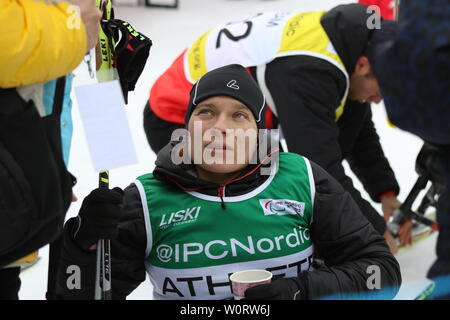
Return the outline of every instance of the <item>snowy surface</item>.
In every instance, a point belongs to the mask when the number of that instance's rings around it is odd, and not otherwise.
[[[328,0],[237,0],[233,1],[219,0],[181,0],[179,9],[146,8],[131,6],[116,6],[116,17],[127,21],[138,30],[151,38],[154,44],[151,50],[148,62],[134,92],[130,94],[126,111],[138,157],[138,164],[110,171],[111,187],[118,186],[124,188],[139,175],[152,171],[154,167],[155,155],[148,146],[142,124],[142,111],[148,97],[148,92],[155,79],[164,71],[186,46],[202,33],[218,24],[240,18],[251,13],[274,10],[302,10],[307,11],[325,9],[329,9],[338,4],[356,1]],[[414,170],[415,159],[422,144],[421,140],[409,134],[388,126],[384,106],[381,104],[372,106],[374,121],[382,142],[386,154],[395,172],[401,187],[400,200],[405,199],[417,176]],[[70,171],[79,179],[74,191],[80,200],[72,204],[66,218],[76,216],[83,198],[98,185],[98,173],[94,170],[90,157],[76,102],[74,101],[73,111],[74,131],[69,167]],[[404,284],[397,298],[408,299],[415,298],[416,286],[424,286],[426,272],[435,258],[436,234],[410,248],[400,252],[396,256],[401,266]],[[48,247],[40,249],[40,261],[34,266],[24,271],[21,276],[22,286],[20,293],[20,299],[44,299],[47,279]],[[130,295],[128,299],[152,299],[152,287],[148,279]],[[86,67],[83,63],[76,71],[75,86],[90,83]],[[356,180],[355,185],[362,191],[361,185]],[[377,203],[376,208],[381,209]],[[367,199],[370,198],[363,192]]]

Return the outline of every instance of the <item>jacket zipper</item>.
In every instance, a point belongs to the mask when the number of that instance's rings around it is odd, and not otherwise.
[[[242,179],[256,171],[265,161],[268,158],[275,152],[279,152],[279,149],[276,149],[268,154],[258,165],[258,166],[251,171],[246,174],[231,181],[230,181],[222,186],[219,186],[217,190],[217,196],[220,197],[221,201],[221,205],[222,209],[226,209],[226,206],[224,201],[223,198],[225,195],[225,189],[227,185],[233,183]],[[182,186],[174,179],[166,175],[166,178],[171,181],[179,187],[180,189],[190,191],[196,191],[202,189],[200,188],[186,188]]]
[[[218,187],[218,197],[220,197],[221,201],[221,205],[223,209],[226,209],[226,206],[224,201],[223,198],[225,194],[225,188],[227,185],[240,180],[251,174],[259,168],[264,162],[267,158],[271,156],[272,153],[280,151],[277,149],[273,151],[268,155],[267,154],[266,158],[261,161],[255,169],[254,167],[254,169],[243,176],[237,178],[223,185]]]
[[[223,198],[225,194],[225,185],[218,187],[218,196],[220,197],[221,201],[221,203],[222,209],[226,209],[226,206],[224,201]]]

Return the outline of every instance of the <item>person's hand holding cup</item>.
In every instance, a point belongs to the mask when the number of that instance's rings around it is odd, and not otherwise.
[[[234,272],[230,277],[232,285],[232,289],[235,300],[240,300],[245,298],[245,291],[250,288],[256,286],[270,283],[272,279],[272,273],[268,271],[264,270],[243,270],[245,271]]]
[[[304,288],[305,285],[299,277],[290,277],[286,278],[282,277],[274,278],[271,272],[264,270],[246,270],[233,273],[230,277],[234,299],[239,300],[243,299],[248,300],[302,300],[307,299],[306,292]]]

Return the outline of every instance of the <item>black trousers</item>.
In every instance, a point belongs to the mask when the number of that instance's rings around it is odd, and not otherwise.
[[[150,107],[148,101],[144,108],[143,117],[143,124],[147,139],[152,150],[157,153],[166,145],[170,142],[171,135],[174,130],[180,128],[184,128],[184,125],[168,122],[160,118],[154,114]]]
[[[20,267],[13,268],[0,269],[0,300],[18,300],[19,296],[18,294],[20,289],[21,283],[20,276],[19,278],[20,272]]]

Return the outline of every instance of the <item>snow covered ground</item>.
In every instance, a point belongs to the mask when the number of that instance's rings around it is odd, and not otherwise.
[[[151,38],[153,43],[148,62],[134,92],[129,95],[129,103],[126,110],[139,162],[134,165],[112,170],[110,174],[111,187],[118,186],[124,188],[139,175],[152,171],[154,167],[155,155],[148,146],[142,126],[142,111],[152,84],[180,52],[202,33],[218,24],[240,18],[252,13],[273,10],[308,10],[328,9],[338,4],[356,1],[347,0],[184,0],[180,0],[179,9],[146,8],[133,6],[115,6],[116,17],[127,21],[138,30]],[[419,138],[388,126],[384,106],[380,104],[372,107],[374,121],[381,139],[386,154],[395,172],[401,187],[400,200],[404,200],[417,177],[414,169],[415,159],[422,144]],[[74,191],[80,200],[72,205],[66,217],[76,216],[83,198],[98,185],[98,174],[92,166],[87,145],[76,102],[74,101],[73,111],[74,131],[69,167],[70,171],[79,179]],[[404,284],[397,298],[402,299],[414,298],[416,285],[422,286],[428,269],[435,258],[436,234],[409,249],[398,253],[396,257],[401,265]],[[22,286],[20,293],[20,299],[44,299],[47,278],[48,246],[40,250],[40,261],[33,267],[24,271],[21,276]],[[152,288],[149,279],[130,295],[128,299],[152,299]],[[83,63],[76,71],[75,86],[89,83],[87,69]],[[134,3],[136,0],[116,0],[116,3]],[[363,190],[360,184],[355,180],[356,187]],[[377,203],[376,208],[381,209]],[[367,199],[370,198],[363,192]]]

